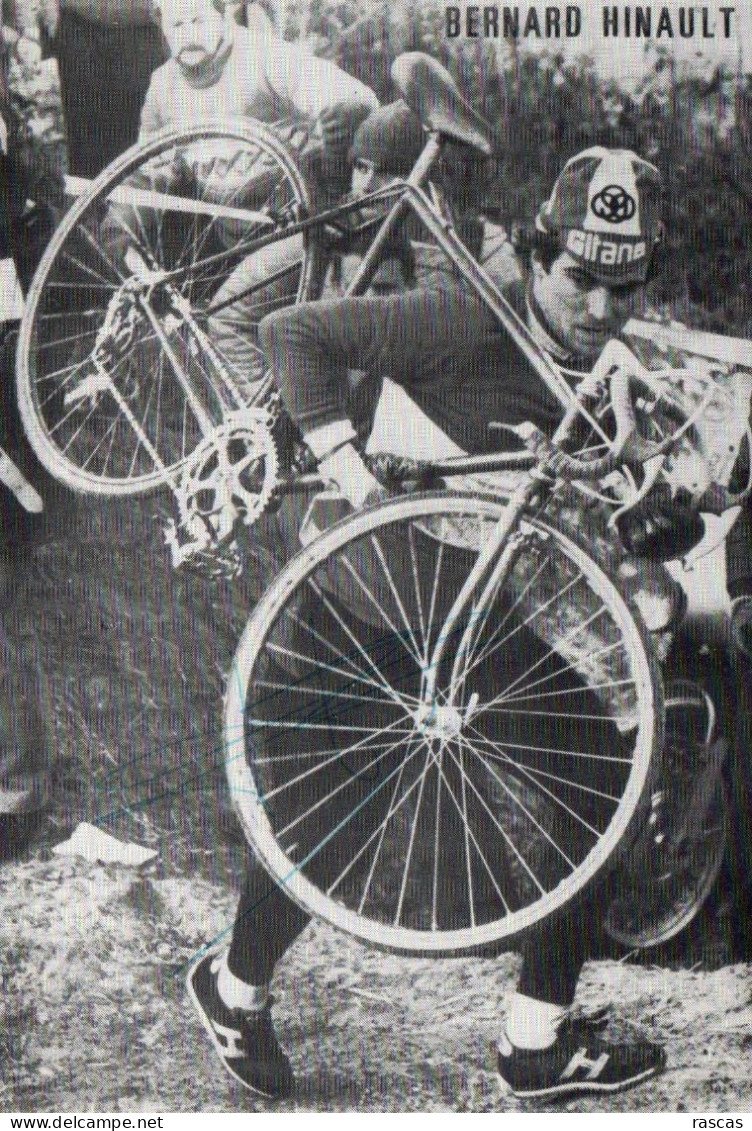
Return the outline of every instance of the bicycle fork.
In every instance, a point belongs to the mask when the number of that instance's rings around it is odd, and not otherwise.
[[[477,559],[448,613],[424,674],[424,689],[418,713],[421,728],[439,733],[458,732],[473,713],[478,696],[472,696],[464,710],[457,703],[463,682],[463,664],[478,632],[482,629],[485,615],[496,593],[509,574],[527,536],[517,528],[520,518],[540,489],[540,477],[531,474],[513,493],[508,504]],[[453,662],[448,691],[440,703],[436,683],[444,654],[469,605],[480,590],[462,633]]]

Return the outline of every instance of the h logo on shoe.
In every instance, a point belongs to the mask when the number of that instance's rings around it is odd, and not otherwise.
[[[237,1058],[245,1056],[245,1049],[243,1043],[242,1035],[239,1031],[232,1029],[212,1020],[211,1024],[220,1039],[224,1044],[222,1048],[222,1054],[227,1058]]]
[[[595,1079],[599,1076],[609,1059],[609,1054],[604,1052],[595,1060],[590,1060],[587,1056],[587,1049],[581,1047],[572,1057],[561,1074],[561,1080],[568,1079],[576,1073],[578,1069],[588,1069],[583,1079]]]

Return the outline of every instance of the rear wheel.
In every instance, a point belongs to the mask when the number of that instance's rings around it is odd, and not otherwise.
[[[459,672],[452,672],[456,650],[449,641],[436,671],[435,697],[426,703],[426,688],[447,613],[505,508],[499,500],[442,493],[397,500],[354,515],[331,529],[292,559],[255,609],[239,645],[228,683],[225,720],[227,768],[232,794],[248,839],[271,875],[303,908],[365,941],[403,952],[453,953],[507,941],[565,906],[614,862],[634,831],[654,782],[654,754],[660,743],[661,693],[649,644],[612,581],[575,542],[544,521],[525,521],[512,568],[486,609],[469,602],[454,628],[458,640],[471,618],[475,628]]]
[[[666,729],[661,775],[651,801],[651,811],[620,876],[617,891],[604,921],[606,930],[614,940],[627,947],[642,949],[665,944],[691,923],[709,895],[719,875],[727,843],[728,817],[725,791],[721,770],[723,747],[712,743],[707,721],[715,714],[709,696],[697,685],[687,680],[676,680],[666,684]]]
[[[63,220],[40,264],[29,294],[18,346],[19,403],[26,431],[39,458],[50,473],[74,489],[109,495],[138,493],[163,482],[230,413],[265,398],[265,364],[255,341],[255,328],[267,311],[312,297],[314,263],[302,236],[285,238],[285,229],[310,210],[309,192],[291,151],[261,125],[246,122],[197,127],[165,135],[128,151],[93,182]],[[232,323],[239,288],[226,294],[227,282],[239,271],[244,285],[242,323]],[[271,246],[253,251],[258,237],[271,237]]]

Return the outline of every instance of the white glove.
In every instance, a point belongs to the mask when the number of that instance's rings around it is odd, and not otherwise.
[[[368,495],[380,489],[380,484],[368,470],[353,445],[348,443],[320,461],[319,468],[322,478],[335,484],[340,494],[356,508],[361,507]]]

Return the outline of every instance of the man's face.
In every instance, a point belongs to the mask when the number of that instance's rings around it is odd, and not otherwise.
[[[626,321],[641,308],[644,298],[645,284],[607,285],[597,280],[568,252],[562,252],[547,272],[538,259],[534,258],[532,264],[533,278],[532,293],[549,328],[561,345],[580,356],[595,359],[600,353],[608,340],[619,334]]]
[[[162,28],[172,56],[183,66],[192,70],[200,68],[215,57],[223,44],[232,38],[231,24],[227,17],[216,9],[209,0],[164,0],[162,8]]]

